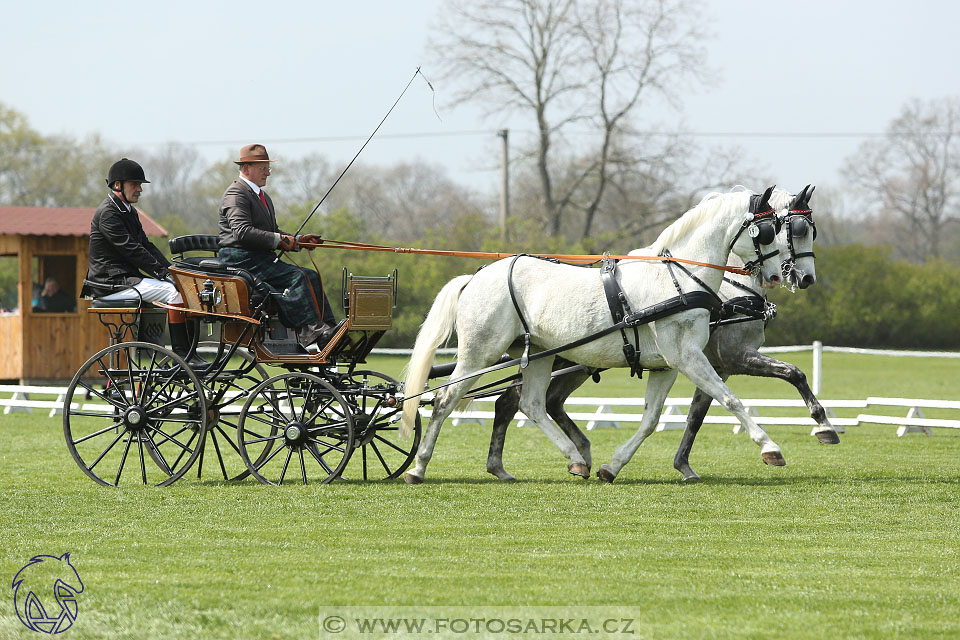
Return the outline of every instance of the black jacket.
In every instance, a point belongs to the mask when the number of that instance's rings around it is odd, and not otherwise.
[[[137,210],[133,207],[130,212],[111,194],[100,205],[92,218],[89,251],[89,265],[86,280],[107,284],[132,286],[140,283],[144,274],[162,280],[168,273],[169,261],[148,239],[141,224]],[[85,285],[80,295],[108,295],[112,289]]]

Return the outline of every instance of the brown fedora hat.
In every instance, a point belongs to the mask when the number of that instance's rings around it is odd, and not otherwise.
[[[239,165],[250,163],[263,162],[274,162],[270,159],[265,147],[261,144],[250,144],[241,148],[239,160],[233,162]]]

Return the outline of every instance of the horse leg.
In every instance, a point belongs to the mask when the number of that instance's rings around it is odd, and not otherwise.
[[[648,379],[645,396],[644,411],[640,426],[635,434],[615,451],[610,463],[602,465],[597,474],[601,480],[608,483],[613,482],[622,467],[628,462],[645,439],[654,431],[659,419],[664,402],[677,376],[677,371],[673,369],[659,371],[651,371]]]
[[[784,466],[785,464],[780,448],[758,424],[750,417],[742,403],[723,381],[710,364],[703,352],[694,346],[683,348],[683,357],[677,360],[679,369],[699,388],[703,390],[719,402],[723,407],[736,416],[752,440],[761,447],[761,456],[766,464],[774,466]]]
[[[431,458],[443,422],[453,411],[464,394],[468,391],[475,381],[471,378],[453,384],[447,387],[444,393],[437,395],[430,420],[422,438],[416,455],[413,468],[405,474],[404,479],[407,484],[419,484],[423,482],[426,468]],[[495,361],[496,357],[491,357],[486,360],[473,358],[462,346],[460,357],[450,379],[454,380],[486,366]]]
[[[554,358],[545,358],[531,362],[523,371],[520,405],[521,410],[538,425],[541,430],[568,460],[568,471],[572,474],[587,478],[589,477],[589,468],[584,458],[570,439],[553,421],[547,413],[545,403],[546,392],[550,382],[550,374]]]
[[[818,423],[813,432],[819,442],[825,444],[839,444],[839,436],[827,417],[824,409],[808,385],[805,374],[795,365],[781,361],[753,350],[743,355],[743,373],[756,376],[773,377],[782,379],[790,383],[797,389],[804,401],[812,418]]]
[[[574,444],[586,462],[588,474],[591,464],[590,443],[586,436],[568,416],[563,406],[568,396],[590,376],[589,370],[571,372],[552,378],[547,390],[546,405],[547,412]],[[502,456],[506,433],[509,424],[519,409],[520,387],[514,386],[503,392],[498,398],[495,405],[495,414],[487,463],[487,471],[504,481],[516,481],[515,477],[503,468]],[[573,364],[559,358],[564,367]]]
[[[586,463],[588,475],[592,464],[591,446],[590,441],[566,412],[564,404],[573,391],[580,387],[592,375],[589,370],[584,369],[580,371],[575,371],[553,378],[547,390],[546,401],[546,410],[560,428],[574,444]]]
[[[713,398],[697,387],[691,402],[683,435],[674,460],[674,466],[683,476],[683,482],[695,483],[700,481],[700,476],[690,467],[688,458],[696,437],[710,407]]]
[[[502,455],[507,429],[511,421],[519,409],[520,397],[520,389],[517,385],[509,388],[500,395],[495,404],[495,413],[486,468],[488,472],[494,475],[501,480],[511,482],[517,479],[503,468]]]

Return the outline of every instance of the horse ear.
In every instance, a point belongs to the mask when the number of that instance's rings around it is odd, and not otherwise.
[[[808,185],[807,187],[808,191],[806,195],[805,201],[809,204],[809,201],[816,187],[812,185]]]
[[[763,207],[769,206],[769,200],[776,185],[772,185],[766,189],[762,195],[758,208],[759,209]]]

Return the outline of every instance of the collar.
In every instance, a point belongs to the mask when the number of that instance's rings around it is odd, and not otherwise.
[[[132,205],[129,204],[120,199],[113,191],[109,195],[114,201],[120,207],[124,208],[129,214],[133,209]]]
[[[239,177],[239,179],[246,183],[253,190],[255,194],[259,197],[260,192],[261,188],[257,185],[247,179],[241,174]]]

